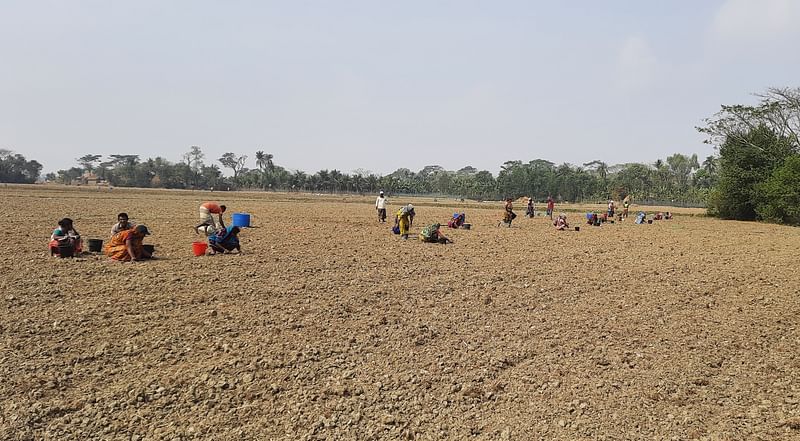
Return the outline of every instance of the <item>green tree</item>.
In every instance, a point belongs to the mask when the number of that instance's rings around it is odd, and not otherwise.
[[[11,183],[34,183],[39,177],[43,166],[35,160],[28,160],[20,154],[4,149],[0,149],[0,182]]]
[[[758,190],[760,185],[769,179],[775,169],[783,164],[784,159],[793,153],[790,140],[785,137],[781,138],[769,127],[763,125],[750,130],[745,134],[728,137],[720,148],[720,176],[713,202],[712,212],[725,219],[754,220],[758,218],[756,208],[759,199]]]
[[[200,146],[191,146],[190,151],[184,154],[183,157],[187,165],[191,171],[191,184],[196,188],[199,184],[201,173],[204,166],[203,162],[205,155],[199,147]]]
[[[756,212],[760,218],[770,221],[793,225],[800,225],[800,155],[794,154],[785,159],[782,165],[774,170],[768,180],[757,187],[758,202],[756,208]]]
[[[243,171],[244,167],[247,157],[246,155],[237,156],[231,152],[227,152],[222,155],[218,160],[223,166],[232,170],[233,174],[233,181],[236,182],[239,174]]]
[[[95,164],[99,161],[102,156],[100,155],[87,154],[77,159],[77,161],[82,168],[87,172],[92,172],[95,168]]]

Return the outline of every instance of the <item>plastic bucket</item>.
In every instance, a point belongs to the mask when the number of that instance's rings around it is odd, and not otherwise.
[[[233,226],[242,227],[250,227],[250,215],[246,213],[232,213],[232,222]]]
[[[88,247],[90,252],[102,252],[103,240],[99,239],[88,239]]]
[[[59,245],[58,248],[58,254],[60,258],[70,258],[74,256],[74,249],[72,245]]]
[[[201,256],[205,255],[205,252],[208,246],[208,244],[204,242],[193,242],[192,246],[193,254],[196,256]]]
[[[580,227],[579,226],[575,226],[574,229],[576,231],[580,231]]]
[[[469,230],[471,229],[471,224],[467,223],[463,223],[461,227],[464,229]]]
[[[154,253],[155,247],[154,245],[144,244],[143,247],[143,249],[152,255]],[[204,250],[205,252],[205,249]]]

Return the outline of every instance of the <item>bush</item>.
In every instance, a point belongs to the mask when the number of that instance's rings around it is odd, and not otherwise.
[[[785,159],[783,165],[774,170],[769,179],[758,187],[759,192],[759,202],[756,210],[759,217],[765,220],[792,225],[800,225],[800,155],[795,154]]]

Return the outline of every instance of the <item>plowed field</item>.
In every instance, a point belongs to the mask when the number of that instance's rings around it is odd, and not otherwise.
[[[726,222],[685,214],[645,226],[629,222],[590,227],[582,224],[579,213],[567,213],[581,231],[557,232],[545,218],[525,219],[523,206],[512,228],[497,228],[503,206],[499,203],[466,204],[467,220],[474,228],[449,232],[455,244],[437,245],[401,240],[376,220],[372,197],[81,189],[34,187],[0,187],[4,235],[0,265],[0,439],[107,440],[376,439],[716,439],[800,439],[800,265],[800,229],[753,223]],[[159,260],[117,264],[98,254],[63,260],[48,256],[45,244],[59,217],[70,216],[83,237],[106,239],[119,211],[150,228]],[[244,255],[191,256],[198,204],[215,199],[233,211],[251,213],[254,227],[241,233]],[[444,223],[461,202],[415,200],[417,215],[411,233],[436,220]],[[390,199],[390,214],[406,199]]]

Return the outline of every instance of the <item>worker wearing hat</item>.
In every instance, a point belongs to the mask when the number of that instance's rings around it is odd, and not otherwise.
[[[379,222],[384,223],[386,222],[386,203],[387,201],[382,190],[376,200],[375,207],[377,211],[378,217]]]

